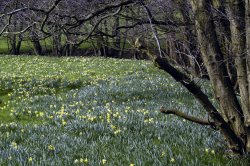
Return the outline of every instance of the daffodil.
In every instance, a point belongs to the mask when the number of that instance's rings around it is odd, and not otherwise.
[[[15,149],[19,148],[18,147],[17,143],[16,142],[12,142],[10,146]]]
[[[84,160],[85,165],[86,164],[88,164],[88,159],[86,157]]]
[[[115,125],[111,125],[111,127],[114,131],[117,127]]]
[[[48,148],[49,150],[54,151],[55,149],[56,148],[52,145],[49,145]]]
[[[117,130],[115,130],[114,133],[115,135],[120,133],[122,131],[119,129]]]
[[[75,164],[79,163],[79,161],[80,160],[76,159],[74,161]]]
[[[175,161],[174,157],[173,159],[172,157],[170,160],[171,163],[174,163]]]
[[[28,160],[28,162],[32,162],[33,161],[32,157],[29,157]]]
[[[105,159],[103,159],[102,162],[103,165],[106,164],[107,160]]]
[[[39,116],[42,117],[44,116],[44,113],[43,112],[39,112]]]

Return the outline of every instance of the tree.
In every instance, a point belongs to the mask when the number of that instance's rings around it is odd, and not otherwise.
[[[235,152],[241,154],[245,154],[250,153],[250,127],[249,120],[250,122],[249,91],[250,83],[248,77],[250,73],[249,66],[247,66],[247,61],[249,64],[249,56],[246,52],[247,44],[246,40],[248,35],[246,31],[246,22],[249,21],[249,17],[245,14],[249,2],[245,2],[240,0],[234,1],[225,1],[225,7],[227,11],[227,16],[230,23],[231,40],[233,57],[235,66],[237,73],[237,82],[239,86],[239,92],[234,89],[231,78],[229,76],[229,72],[226,66],[227,59],[222,50],[216,30],[215,19],[213,9],[215,7],[216,1],[196,0],[190,1],[195,17],[195,28],[198,35],[197,39],[200,46],[201,54],[205,64],[214,92],[214,97],[220,105],[220,108],[216,109],[208,99],[208,97],[194,83],[190,78],[174,68],[164,59],[160,57],[156,59],[158,65],[173,76],[176,80],[182,83],[200,102],[204,107],[212,119],[213,120],[212,124],[221,131],[222,134],[228,142],[229,148]],[[174,113],[178,115],[179,112],[169,111],[162,109],[162,113]],[[195,122],[200,122],[189,118],[187,119],[192,120]]]

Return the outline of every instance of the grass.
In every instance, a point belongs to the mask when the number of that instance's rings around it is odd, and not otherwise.
[[[204,127],[185,121],[174,116],[164,116],[158,111],[161,106],[168,108],[177,109],[199,117],[207,116],[202,108],[186,90],[170,78],[167,74],[153,66],[150,62],[144,61],[122,60],[98,58],[60,58],[29,56],[0,56],[0,155],[0,165],[126,165],[196,165],[247,165],[250,160],[246,158],[231,160],[223,157],[225,145],[219,133],[209,128]],[[206,83],[202,83],[203,87],[207,87]]]
[[[5,54],[6,53],[7,55],[9,48],[8,47],[7,40],[2,40],[4,39],[0,38],[0,52],[1,54]]]
[[[21,45],[20,52],[20,54],[25,54],[34,52],[33,46],[32,42],[28,40],[24,40]],[[0,37],[0,54],[9,54],[10,50],[10,46],[8,46],[8,42],[6,38],[2,37]],[[40,43],[44,51],[46,50],[47,51],[52,50],[52,39],[50,38],[46,38],[48,39],[41,40]],[[79,49],[85,50],[86,49],[90,49],[92,46],[90,42],[85,42],[80,45]],[[65,40],[63,37],[62,45],[66,44],[65,43]]]
[[[10,46],[8,46],[8,43],[6,38],[0,37],[0,54],[8,54],[10,50]],[[33,50],[33,46],[31,42],[29,41],[23,41],[21,45],[21,53],[22,53],[26,52],[24,53],[31,52]]]

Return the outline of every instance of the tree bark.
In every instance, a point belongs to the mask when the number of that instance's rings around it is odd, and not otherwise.
[[[238,91],[237,72],[234,63],[235,60],[232,52],[231,33],[230,26],[230,22],[228,18],[226,17],[227,13],[226,12],[225,1],[217,0],[212,0],[214,10],[213,11],[214,20],[215,24],[216,32],[220,46],[221,49],[224,57],[228,73],[230,77],[231,81],[235,88],[234,89]]]
[[[211,1],[207,0],[192,0],[191,4],[196,17],[195,23],[198,36],[198,42],[200,43],[201,53],[209,75],[214,90],[215,98],[220,102],[221,113],[226,121],[230,125],[237,136],[245,143],[245,131],[243,119],[243,112],[235,94],[234,90],[225,65],[222,52],[220,48],[218,40],[215,29],[211,7]],[[241,150],[244,151],[244,149]]]
[[[248,95],[249,93],[248,106],[249,110],[247,111],[250,111],[250,0],[245,0],[245,13],[246,11],[245,15],[246,21],[245,19],[246,25],[246,50],[247,56],[246,54],[247,60],[247,66],[248,82]],[[248,125],[247,130],[248,136],[247,141],[248,139],[247,146],[247,151],[250,152],[250,130]]]
[[[227,13],[230,21],[231,37],[232,48],[237,72],[237,80],[238,82],[241,99],[241,104],[244,115],[244,122],[246,130],[247,151],[250,151],[250,118],[249,96],[248,85],[249,87],[247,72],[246,44],[246,40],[248,39],[242,36],[246,36],[246,22],[247,20],[241,18],[246,18],[246,7],[243,0],[239,0],[235,1],[231,0],[226,0]]]
[[[241,104],[244,115],[244,117],[245,125],[250,127],[250,119],[249,104],[248,102],[249,98],[248,87],[246,57],[246,38],[245,38],[241,36],[245,36],[245,20],[241,18],[245,18],[245,9],[244,2],[240,0],[236,1],[228,0],[226,1],[227,13],[230,21],[231,37],[232,49],[236,67],[237,73],[237,78],[240,92],[241,100]]]

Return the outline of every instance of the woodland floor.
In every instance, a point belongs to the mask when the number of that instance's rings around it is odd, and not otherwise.
[[[107,165],[141,165],[145,166],[176,165],[247,165],[250,160],[245,158],[231,160],[223,157],[225,150],[225,145],[218,132],[206,127],[196,125],[173,116],[162,115],[159,111],[160,107],[175,109],[200,117],[206,117],[206,114],[197,101],[180,85],[174,81],[164,72],[154,67],[152,63],[147,61],[122,60],[98,58],[60,58],[29,56],[2,56],[0,58],[0,161],[1,165]],[[207,81],[197,80],[207,93],[211,94]]]

